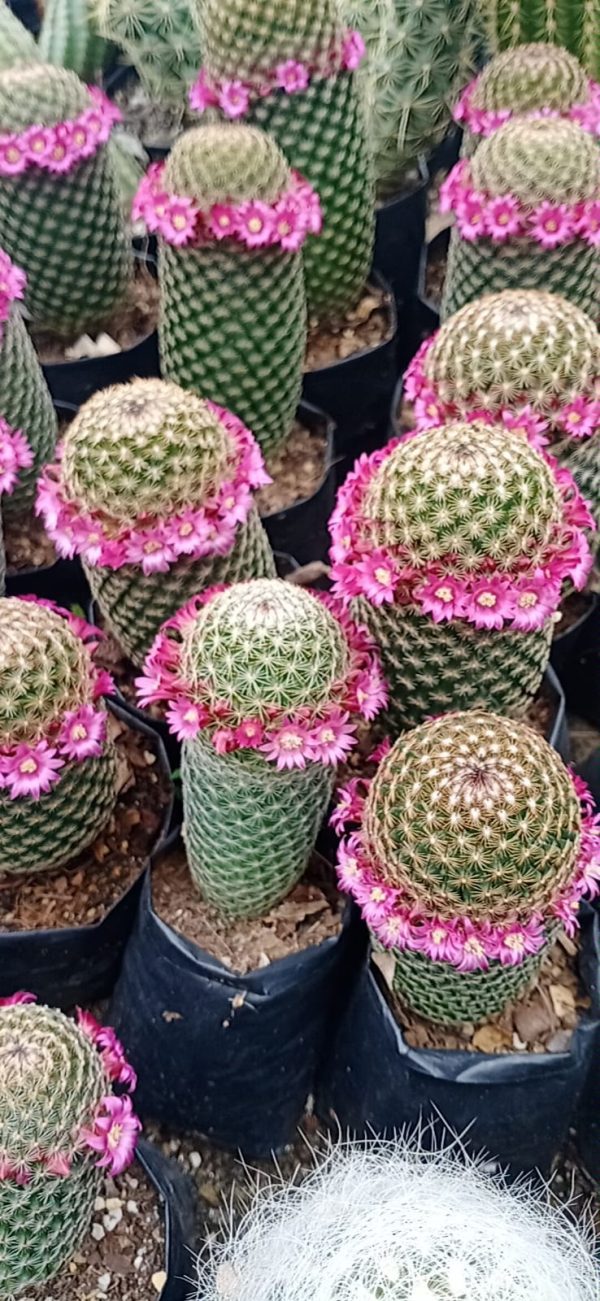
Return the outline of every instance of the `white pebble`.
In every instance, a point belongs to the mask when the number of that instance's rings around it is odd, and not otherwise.
[[[106,1205],[104,1198],[100,1196],[95,1199],[94,1206],[94,1211],[99,1212],[104,1210]]]
[[[139,1208],[137,1203],[133,1200],[128,1200],[126,1204],[126,1208],[128,1213],[132,1215],[138,1214]]]
[[[106,1294],[111,1284],[112,1276],[110,1273],[103,1273],[98,1279],[98,1284],[97,1282],[98,1289],[101,1293]]]
[[[105,1236],[105,1231],[103,1227],[97,1223],[93,1223],[91,1230],[91,1234],[95,1241],[101,1241]]]
[[[196,1151],[192,1151],[189,1155],[189,1162],[193,1170],[197,1170],[201,1166],[202,1162],[201,1154]]]
[[[103,1224],[107,1233],[113,1232],[114,1230],[123,1219],[123,1212],[120,1206],[119,1208],[103,1216]]]

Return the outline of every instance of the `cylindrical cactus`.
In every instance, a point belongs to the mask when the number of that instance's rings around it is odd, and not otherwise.
[[[159,237],[161,299],[160,342],[163,371],[167,377],[205,394],[234,412],[249,426],[267,454],[289,433],[300,396],[306,343],[306,306],[301,249],[311,221],[318,227],[318,201],[296,182],[274,139],[252,127],[219,124],[196,128],[184,134],[174,146],[165,168],[157,167],[142,184],[134,210]]]
[[[360,461],[341,489],[331,523],[334,588],[368,626],[380,648],[390,691],[390,719],[394,727],[414,726],[430,715],[453,709],[488,708],[501,713],[522,711],[537,691],[548,659],[554,620],[566,578],[582,587],[592,564],[582,525],[594,525],[569,473],[518,433],[478,421],[452,423],[398,441]]]
[[[152,100],[184,109],[188,90],[196,75],[201,61],[200,39],[193,0],[91,0],[94,21],[104,36],[119,46],[135,69]]]
[[[133,1159],[139,1124],[126,1093],[112,1092],[115,1085],[128,1090],[135,1087],[135,1077],[112,1030],[100,1027],[88,1013],[79,1013],[78,1024],[54,1008],[35,1005],[34,995],[19,993],[0,1002],[0,1296],[7,1298],[49,1281],[77,1250],[89,1226],[101,1180],[101,1168],[118,1175]]]
[[[107,712],[100,694],[107,689],[106,676],[95,667],[92,657],[98,631],[70,616],[66,611],[27,599],[3,598],[0,607],[0,871],[8,873],[36,872],[64,865],[93,841],[110,818],[116,798],[116,757],[113,743],[107,739]]]
[[[110,50],[106,40],[96,30],[92,18],[90,0],[46,0],[38,42],[39,55],[43,61],[73,71],[85,81],[93,82],[100,78]]]
[[[456,212],[456,225],[452,232],[442,310],[444,318],[483,293],[509,289],[544,289],[562,294],[596,318],[600,277],[600,151],[594,138],[576,123],[558,118],[514,119],[483,140],[470,160],[461,160],[442,187],[441,207]]]
[[[0,70],[21,62],[33,62],[39,57],[35,40],[32,35],[16,16],[4,0],[0,0]]]
[[[18,66],[0,73],[0,244],[27,275],[26,305],[35,323],[67,337],[105,322],[125,294],[132,268],[132,256],[116,179],[106,143],[118,113],[100,91],[88,89],[74,73],[42,63]]]
[[[305,870],[332,792],[335,766],[355,744],[352,713],[372,718],[386,697],[370,637],[336,609],[330,600],[278,580],[255,580],[206,594],[182,610],[157,637],[138,685],[143,701],[168,700],[168,722],[184,742],[182,766],[185,841],[192,876],[206,898],[225,914],[237,916],[259,915],[285,896]]]
[[[476,710],[468,713],[451,713],[430,721],[399,738],[381,762],[358,814],[361,828],[340,846],[339,880],[358,902],[376,940],[395,953],[394,987],[417,1012],[443,1023],[480,1019],[501,1010],[504,1004],[520,995],[539,966],[548,945],[562,924],[573,934],[581,898],[598,892],[600,838],[588,789],[571,776],[558,754],[538,733],[520,723]]]
[[[165,381],[138,380],[98,392],[84,406],[66,430],[59,463],[47,468],[39,484],[38,507],[61,555],[80,554],[93,592],[105,620],[129,656],[140,666],[160,626],[191,596],[213,584],[257,576],[271,576],[275,572],[273,556],[252,498],[252,489],[268,481],[258,448],[248,430],[230,413]]]
[[[24,295],[25,276],[0,248],[0,493],[2,497],[2,511],[5,518],[23,513],[34,501],[36,481],[42,467],[53,455],[57,434],[57,420],[49,391],[34,349],[20,312],[17,300]]]
[[[355,305],[371,266],[374,234],[374,189],[363,105],[353,70],[359,63],[363,47],[362,37],[344,30],[336,0],[261,0],[250,6],[243,0],[197,0],[203,51],[203,70],[191,97],[192,106],[199,111],[214,104],[229,117],[244,115],[247,121],[273,135],[291,166],[315,188],[323,207],[323,231],[318,241],[308,241],[304,257],[309,313],[324,317]]]
[[[532,42],[549,42],[567,49],[579,59],[591,76],[600,81],[600,7],[597,0],[544,0],[534,4],[529,0],[479,0],[486,27],[490,47],[494,52]]]

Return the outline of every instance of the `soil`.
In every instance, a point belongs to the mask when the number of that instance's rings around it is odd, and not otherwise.
[[[550,688],[543,681],[535,698],[528,706],[522,721],[548,739],[554,719],[556,707],[556,699]]]
[[[57,559],[57,554],[53,544],[46,533],[42,521],[31,512],[26,515],[3,521],[3,529],[8,575],[23,570],[44,568],[53,565]]]
[[[440,310],[446,273],[448,252],[446,247],[434,249],[430,247],[427,258],[425,281],[425,296],[428,303],[437,310]]]
[[[148,93],[134,75],[114,94],[114,101],[123,114],[123,128],[137,137],[145,147],[168,150],[184,127],[184,110],[148,98]]]
[[[314,318],[309,320],[309,328],[305,370],[310,372],[332,364],[360,352],[376,348],[391,336],[391,298],[382,288],[367,284],[357,305],[343,317],[334,317],[325,324],[319,324]]]
[[[327,437],[325,433],[313,433],[296,421],[281,448],[267,460],[267,469],[274,482],[261,489],[255,497],[260,514],[264,517],[289,508],[295,504],[312,496],[322,482],[327,468]]]
[[[111,715],[109,722],[109,733],[115,741],[118,753],[117,764],[118,796],[114,812],[107,826],[92,844],[67,866],[48,873],[15,876],[7,873],[0,873],[0,933],[54,929],[91,925],[101,920],[141,873],[156,843],[170,798],[170,784],[160,768],[156,752],[149,738],[133,730]]]
[[[562,602],[560,607],[561,617],[555,628],[554,634],[555,638],[564,634],[580,620],[588,611],[590,607],[590,598],[587,592],[571,592]]]
[[[157,328],[159,309],[159,283],[143,263],[136,261],[133,279],[127,299],[94,338],[84,335],[69,339],[60,338],[50,332],[32,330],[32,336],[41,362],[47,365],[115,354],[133,347],[139,343]]]
[[[137,1162],[118,1179],[104,1178],[95,1206],[91,1229],[76,1253],[56,1277],[49,1282],[26,1290],[19,1301],[115,1301],[151,1301],[159,1298],[165,1283],[166,1245],[159,1196],[145,1172]]]
[[[165,923],[217,959],[230,970],[242,975],[267,966],[274,961],[318,944],[339,933],[345,901],[335,888],[331,866],[315,852],[305,876],[283,901],[258,919],[226,919],[213,907],[202,899],[191,878],[184,851],[177,849],[162,857],[152,870],[153,908]]]

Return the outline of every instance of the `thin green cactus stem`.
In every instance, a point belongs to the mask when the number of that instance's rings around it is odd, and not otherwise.
[[[0,71],[21,62],[33,62],[39,57],[35,40],[31,34],[14,14],[5,0],[0,0]]]
[[[52,459],[56,443],[58,423],[50,394],[33,346],[17,304],[12,304],[7,320],[0,329],[0,417],[4,418],[12,428],[22,432],[35,456],[31,468],[20,471],[15,489],[2,499],[2,510],[5,520],[23,514],[33,503],[37,478],[43,465]]]
[[[491,50],[502,50],[531,42],[549,42],[565,48],[577,57],[594,79],[600,79],[600,5],[598,0],[541,0],[534,4],[529,0],[479,0]]]
[[[89,0],[46,0],[38,44],[39,53],[42,61],[73,71],[87,83],[99,79],[108,57],[109,47],[105,39],[96,32],[91,19]]]

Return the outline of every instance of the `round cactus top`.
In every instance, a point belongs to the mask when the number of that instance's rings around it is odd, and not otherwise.
[[[402,736],[383,760],[369,790],[363,817],[365,840],[384,881],[403,890],[407,900],[432,915],[449,918],[468,915],[472,920],[495,921],[545,908],[559,893],[574,873],[581,842],[581,809],[572,779],[559,756],[539,734],[523,724],[477,711],[463,714],[449,714],[425,724]]]
[[[194,199],[203,210],[221,203],[237,203],[251,200],[273,204],[290,185],[290,168],[275,140],[260,129],[240,124],[217,124],[192,128],[179,138],[169,156],[165,171],[165,182],[168,190],[182,193]]]
[[[600,196],[600,151],[594,138],[575,123],[562,119],[517,119],[508,122],[481,142],[470,164],[472,182],[476,191],[499,197],[510,194],[522,205],[534,208],[545,201],[555,204],[573,205]]]
[[[516,113],[539,109],[565,111],[575,104],[584,102],[588,96],[588,80],[585,70],[575,57],[564,48],[539,42],[522,45],[499,53],[484,68],[476,82],[471,103],[484,111],[508,109]]]
[[[43,605],[15,598],[5,598],[0,603],[0,748],[22,742],[33,742],[62,721],[65,715],[86,705],[94,698],[94,679],[89,650],[64,617]]]
[[[74,119],[91,107],[89,90],[75,73],[53,65],[36,63],[14,66],[0,73],[0,132],[19,132],[33,125],[49,127]]]
[[[331,54],[342,43],[343,31],[341,14],[335,0],[283,0],[278,4],[273,0],[250,5],[244,0],[203,0],[198,6],[204,63],[211,76],[249,80],[273,71],[277,66],[291,60],[301,60],[316,71],[328,67]]]

